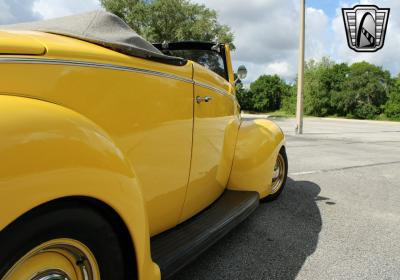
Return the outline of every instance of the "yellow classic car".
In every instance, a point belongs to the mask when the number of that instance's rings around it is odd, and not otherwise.
[[[0,280],[10,280],[137,279],[142,280],[165,279],[170,277],[243,220],[257,207],[260,200],[272,200],[278,197],[285,184],[288,169],[284,135],[278,126],[267,120],[242,121],[235,93],[235,83],[228,45],[202,42],[187,42],[150,44],[134,32],[116,16],[102,11],[41,22],[0,27],[0,173]],[[238,76],[244,77],[245,71],[241,68]]]

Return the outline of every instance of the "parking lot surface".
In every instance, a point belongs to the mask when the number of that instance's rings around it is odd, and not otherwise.
[[[274,119],[283,129],[287,138],[287,149],[289,161],[289,176],[286,188],[277,201],[261,204],[254,214],[177,275],[174,279],[205,279],[209,280],[228,279],[400,279],[400,123],[307,118],[304,123],[304,135],[298,136],[294,134],[295,121],[291,119]],[[254,117],[246,115],[247,120]]]

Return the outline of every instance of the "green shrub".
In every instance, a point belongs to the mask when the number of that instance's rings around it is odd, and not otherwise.
[[[282,105],[281,109],[285,112],[289,114],[294,114],[296,113],[297,97],[296,87],[294,86],[292,86],[289,91],[287,95],[285,95],[282,99]]]
[[[391,90],[389,97],[384,109],[385,113],[385,114],[388,118],[396,120],[400,120],[400,79],[398,76],[394,85]]]
[[[287,95],[289,91],[289,87],[279,76],[275,75],[272,76],[268,75],[262,75],[255,81],[250,85],[250,89],[252,96],[253,107],[255,111],[261,112],[265,112],[279,110],[281,106],[283,96]]]
[[[349,66],[345,63],[337,64],[327,58],[323,58],[320,62],[310,61],[306,63],[304,91],[304,110],[306,114],[320,117],[332,115],[350,118],[367,119],[387,119],[400,120],[400,77],[392,78],[389,72],[384,70],[380,67],[366,62],[355,63]],[[269,112],[279,110],[291,114],[296,114],[297,84],[290,85],[277,76],[263,75],[250,85],[250,91],[241,87],[238,91],[238,100],[244,110],[263,112]]]
[[[239,83],[236,88],[236,96],[240,105],[242,110],[248,111],[252,111],[254,110],[253,105],[252,96],[251,92],[247,89],[245,89],[241,83]]]
[[[379,111],[377,107],[371,104],[365,103],[367,104],[362,104],[357,106],[354,111],[354,114],[355,118],[362,119],[374,119],[379,115]]]

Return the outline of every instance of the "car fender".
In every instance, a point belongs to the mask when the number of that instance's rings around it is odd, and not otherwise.
[[[240,125],[230,177],[228,183],[227,188],[232,190],[253,191],[257,191],[261,198],[268,196],[271,191],[273,168],[280,150],[285,144],[285,137],[280,127],[270,120],[261,119],[257,119],[252,121],[243,121]]]
[[[57,199],[76,196],[93,198],[106,204],[115,210],[125,224],[131,236],[135,249],[139,279],[160,279],[160,273],[157,265],[152,262],[150,254],[150,239],[146,211],[139,182],[133,169],[120,150],[107,133],[87,118],[70,109],[45,101],[23,97],[0,95],[0,160],[2,164],[0,171],[0,231],[30,210]]]

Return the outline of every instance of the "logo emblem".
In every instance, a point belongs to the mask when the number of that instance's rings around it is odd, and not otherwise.
[[[385,33],[386,33],[390,10],[389,8],[381,9],[374,5],[358,5],[352,8],[343,8],[342,11],[348,44],[351,49],[358,52],[375,52],[383,48],[385,39]]]

